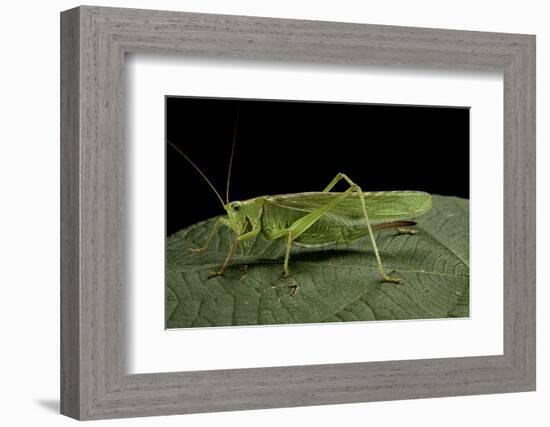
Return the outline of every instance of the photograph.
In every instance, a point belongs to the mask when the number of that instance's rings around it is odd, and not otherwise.
[[[428,106],[284,100],[189,97],[169,95],[165,97],[166,172],[166,227],[165,306],[167,329],[201,327],[300,324],[334,322],[454,318],[469,317],[469,107]]]

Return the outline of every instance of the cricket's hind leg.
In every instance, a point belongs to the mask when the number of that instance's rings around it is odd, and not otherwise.
[[[342,173],[338,173],[335,177],[323,191],[324,192],[329,192],[336,184],[342,180],[346,181],[350,187],[348,189],[345,194],[350,190],[358,194],[361,205],[367,226],[367,232],[371,241],[377,262],[378,270],[383,282],[388,282],[398,284],[400,283],[400,279],[390,276],[386,274],[381,260],[368,215],[367,207],[361,187],[355,183],[346,175]]]
[[[275,240],[283,238],[287,238],[287,243],[285,256],[283,276],[285,278],[289,277],[289,261],[292,242],[309,229],[313,225],[329,210],[348,197],[353,193],[354,189],[351,187],[332,201],[323,206],[318,208],[298,219],[287,228],[271,232],[266,236],[270,240]]]
[[[370,223],[363,193],[360,187],[353,182],[346,175],[339,173],[323,191],[328,192],[342,179],[346,180],[350,186],[346,191],[340,194],[336,198],[325,205],[305,215],[297,220],[286,229],[280,230],[270,233],[268,238],[271,240],[287,237],[287,246],[285,258],[285,263],[284,276],[288,277],[289,273],[288,269],[288,265],[292,241],[296,239],[316,222],[332,208],[355,193],[358,193],[362,208],[366,221],[369,236],[374,249],[379,271],[382,281],[394,283],[400,283],[399,278],[390,277],[385,273]]]
[[[285,255],[283,276],[285,279],[289,277],[289,261],[292,242],[292,230],[288,229],[287,245]]]

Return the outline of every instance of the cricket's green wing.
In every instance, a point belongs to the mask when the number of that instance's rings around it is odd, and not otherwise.
[[[368,229],[358,194],[352,194],[329,210],[306,231],[297,238],[294,243],[306,246],[322,246],[331,244],[348,243],[365,234]],[[311,192],[284,195],[266,196],[264,200],[262,219],[262,231],[268,239],[279,230],[285,229],[292,225],[295,221],[311,212],[328,204],[343,193],[329,192]],[[406,220],[420,215],[428,211],[431,207],[431,197],[428,193],[407,191],[396,191],[392,192],[372,192],[364,193],[370,220],[373,225]]]
[[[383,191],[379,192],[367,192],[363,193],[367,207],[370,220],[374,223],[410,219],[421,215],[430,210],[432,201],[430,194],[418,191]],[[306,214],[327,204],[343,193],[335,192],[308,192],[292,194],[271,196],[265,199],[271,205],[285,209]],[[352,194],[327,212],[332,216],[350,219],[359,219],[364,218],[358,194]]]

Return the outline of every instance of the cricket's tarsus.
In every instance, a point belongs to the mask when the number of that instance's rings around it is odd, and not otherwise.
[[[204,252],[207,248],[208,247],[201,247],[197,248],[188,248],[191,252],[196,253],[200,253]]]
[[[295,295],[298,289],[298,285],[292,285],[288,286],[288,288],[290,291],[289,296],[291,296],[291,297]]]
[[[208,278],[213,278],[221,276],[223,276],[223,272],[221,270],[217,271],[209,270],[208,273]]]
[[[411,228],[403,227],[399,227],[395,230],[397,230],[398,234],[402,234],[413,235],[417,233],[417,231]]]
[[[376,258],[378,271],[382,281],[399,284],[401,279],[386,275],[373,232],[388,229],[396,229],[399,234],[414,234],[415,230],[409,228],[417,224],[409,219],[426,213],[431,207],[431,194],[419,191],[397,191],[365,192],[344,173],[338,173],[330,183],[321,192],[310,192],[258,197],[247,200],[229,202],[229,191],[231,174],[237,131],[237,122],[235,126],[226,189],[226,203],[202,171],[178,148],[168,141],[194,168],[207,182],[222,204],[227,216],[217,220],[203,247],[191,250],[197,253],[206,250],[220,225],[228,226],[236,236],[219,271],[209,272],[209,278],[223,275],[238,247],[261,233],[268,240],[284,239],[286,244],[283,272],[283,278],[289,278],[289,262],[292,244],[309,247],[320,247],[342,243],[350,243],[364,237],[369,237]],[[335,192],[331,190],[341,181],[345,181],[349,187],[343,192]]]

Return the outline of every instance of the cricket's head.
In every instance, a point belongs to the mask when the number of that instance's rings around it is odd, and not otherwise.
[[[227,214],[226,225],[230,227],[237,236],[241,236],[251,231],[259,226],[261,219],[265,198],[262,196],[242,201],[235,201],[227,203],[224,207]],[[240,242],[240,247],[243,254],[248,254],[250,251],[254,240],[249,239],[245,239]]]
[[[227,214],[228,224],[229,226],[237,236],[243,235],[247,231],[248,219],[247,221],[246,209],[243,203],[238,201],[234,201],[224,205],[224,208]]]

